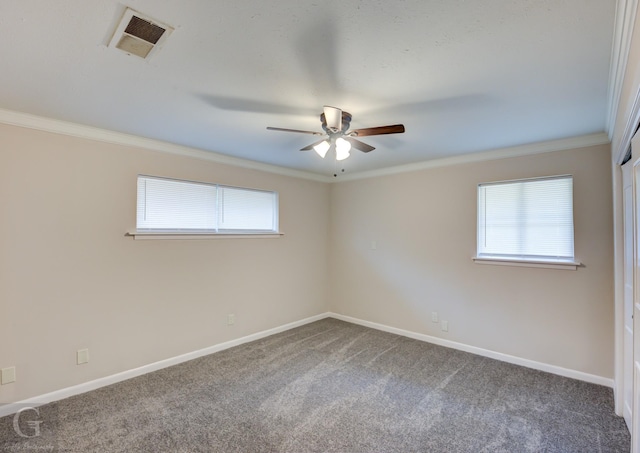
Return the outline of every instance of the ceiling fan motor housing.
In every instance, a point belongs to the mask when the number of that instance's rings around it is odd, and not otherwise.
[[[326,118],[324,112],[320,116],[323,130],[329,135],[333,134],[337,132],[341,132],[342,134],[346,133],[349,128],[352,116],[349,112],[342,111],[342,126],[340,131],[334,131],[327,126]]]
[[[333,146],[338,152],[338,145],[341,151],[347,151],[341,153],[342,158],[337,159],[341,160],[348,157],[348,148],[352,147],[366,153],[368,153],[376,148],[360,141],[355,137],[401,133],[405,132],[404,125],[399,124],[349,130],[352,117],[350,113],[343,111],[339,108],[325,105],[320,117],[322,127],[327,137],[315,143],[309,145],[300,149],[300,151],[308,151],[314,149],[323,157],[329,146]],[[268,130],[273,130],[308,134],[320,136],[325,134],[318,132],[303,130],[267,127]],[[326,149],[319,150],[320,145]]]

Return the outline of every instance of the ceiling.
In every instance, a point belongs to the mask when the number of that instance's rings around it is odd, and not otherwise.
[[[404,123],[407,133],[361,138],[377,150],[367,154],[352,151],[351,157],[339,164],[349,174],[453,156],[601,132],[606,130],[610,64],[615,15],[615,0],[277,0],[127,0],[126,5],[112,0],[0,0],[1,108],[146,137],[236,157],[324,175],[335,173],[338,164],[328,155],[324,160],[314,153],[297,151],[319,138],[313,136],[265,130],[267,126],[322,131],[319,118],[323,105],[337,106],[353,114],[352,128]],[[144,60],[108,46],[126,6],[176,29],[153,57]]]

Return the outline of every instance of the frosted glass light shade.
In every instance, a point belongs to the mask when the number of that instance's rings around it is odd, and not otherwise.
[[[330,147],[330,143],[326,140],[314,146],[313,148],[320,157],[323,158],[325,157]]]
[[[340,161],[345,159],[349,157],[350,155],[351,144],[346,140],[342,138],[338,138],[335,143],[336,145],[336,160]]]

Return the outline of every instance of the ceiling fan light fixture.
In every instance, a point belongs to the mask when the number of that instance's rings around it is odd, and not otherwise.
[[[326,155],[330,147],[330,143],[326,140],[314,146],[313,148],[318,155],[323,159]]]
[[[343,151],[343,152],[336,150],[336,159],[337,161],[341,161],[346,159],[350,156],[350,152],[348,151]]]
[[[301,133],[327,137],[326,138],[301,148],[300,151],[308,151],[313,149],[321,158],[325,158],[326,154],[331,151],[335,150],[335,157],[337,161],[341,161],[350,157],[350,151],[352,147],[364,153],[368,153],[376,148],[355,138],[354,137],[402,133],[405,132],[404,125],[400,124],[357,129],[350,129],[352,115],[338,108],[325,105],[323,111],[320,115],[320,119],[324,133],[305,130],[292,129],[275,127],[267,127],[268,130]]]
[[[351,144],[346,140],[341,137],[336,139],[335,143],[336,147],[336,160],[340,161],[345,159],[349,157],[350,155]]]

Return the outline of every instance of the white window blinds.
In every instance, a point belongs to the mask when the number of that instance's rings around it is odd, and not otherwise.
[[[187,181],[182,181],[146,176],[138,176],[137,187],[137,231],[232,233],[272,233],[278,231],[278,194],[274,192]]]
[[[266,230],[273,231],[275,225],[277,200],[275,192],[268,192],[220,186],[218,189],[218,201],[219,211],[218,229],[223,230]]]
[[[558,176],[545,178],[482,184],[478,185],[478,207],[477,252],[479,257],[572,261],[574,257],[573,198],[573,176]]]

